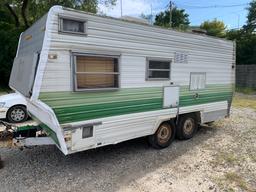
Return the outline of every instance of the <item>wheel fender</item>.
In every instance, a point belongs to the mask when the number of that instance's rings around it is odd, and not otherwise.
[[[157,130],[161,123],[166,122],[164,121],[168,121],[174,118],[176,118],[176,115],[164,115],[166,116],[161,116],[157,117],[157,118],[154,125],[152,132],[153,135]]]

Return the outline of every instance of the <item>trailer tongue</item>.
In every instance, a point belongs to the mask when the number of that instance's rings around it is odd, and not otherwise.
[[[4,125],[4,129],[0,130],[0,148],[6,147],[10,148],[11,147],[16,147],[20,148],[38,145],[49,145],[54,144],[53,140],[49,137],[47,135],[42,129],[39,125],[29,125],[18,127],[12,124],[2,121],[0,121],[0,125]]]

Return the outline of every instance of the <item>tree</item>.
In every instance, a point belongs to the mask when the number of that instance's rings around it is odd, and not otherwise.
[[[12,67],[13,59],[15,56],[19,37],[20,33],[28,28],[32,24],[41,17],[54,5],[61,5],[63,6],[95,13],[98,11],[98,3],[104,4],[107,6],[115,5],[116,0],[39,0],[1,0],[0,3],[0,51],[0,87],[6,87],[8,84],[10,72]]]
[[[184,9],[179,9],[175,7],[172,10],[172,27],[175,28],[185,29],[190,24],[189,20],[189,16],[185,11]],[[170,10],[166,10],[166,11],[160,13],[156,15],[155,20],[154,26],[155,25],[156,25],[168,28],[171,27],[170,24]]]
[[[64,0],[66,1],[60,0],[39,0],[41,1],[35,0],[1,0],[1,4],[0,2],[1,7],[5,7],[9,11],[9,15],[12,17],[15,22],[16,27],[18,27],[22,25],[25,26],[26,28],[33,23],[49,10],[53,5],[61,5],[67,7],[85,11],[93,13],[97,13],[98,9],[98,5],[99,3],[103,4],[107,6],[115,5],[116,1],[117,0]],[[21,23],[22,20],[22,24]]]
[[[253,0],[249,5],[248,9],[247,7],[248,12],[246,25],[243,26],[244,30],[248,33],[253,33],[251,32],[255,31],[256,27],[256,0]]]
[[[244,25],[242,29],[236,30],[231,30],[226,33],[226,38],[231,40],[235,40],[237,45],[236,48],[237,64],[255,64],[256,62],[256,35],[254,32],[256,28],[256,1],[254,0],[249,4],[251,5],[247,8],[248,12],[246,25]]]
[[[226,27],[224,23],[225,22],[219,21],[216,19],[215,19],[211,21],[206,21],[201,24],[200,27],[202,29],[206,30],[207,35],[219,37],[225,37],[226,29]]]
[[[153,15],[149,14],[145,15],[144,13],[141,13],[140,17],[143,19],[147,20],[149,23],[152,23]]]

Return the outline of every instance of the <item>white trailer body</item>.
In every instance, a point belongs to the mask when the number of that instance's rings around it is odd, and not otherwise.
[[[176,31],[128,21],[95,15],[58,6],[53,6],[48,13],[27,30],[21,34],[18,48],[12,71],[9,86],[20,93],[28,100],[28,110],[32,117],[40,122],[40,125],[54,141],[61,151],[66,154],[116,143],[131,139],[154,134],[161,123],[182,114],[195,113],[200,123],[210,122],[228,116],[234,87],[235,71],[235,45],[232,41],[196,34]]]

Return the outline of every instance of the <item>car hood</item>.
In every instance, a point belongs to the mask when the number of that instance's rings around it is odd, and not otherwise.
[[[12,94],[8,94],[0,96],[0,102],[10,102],[10,101],[19,103],[20,104],[25,104],[26,102],[25,98],[20,94],[18,93],[10,93]]]

